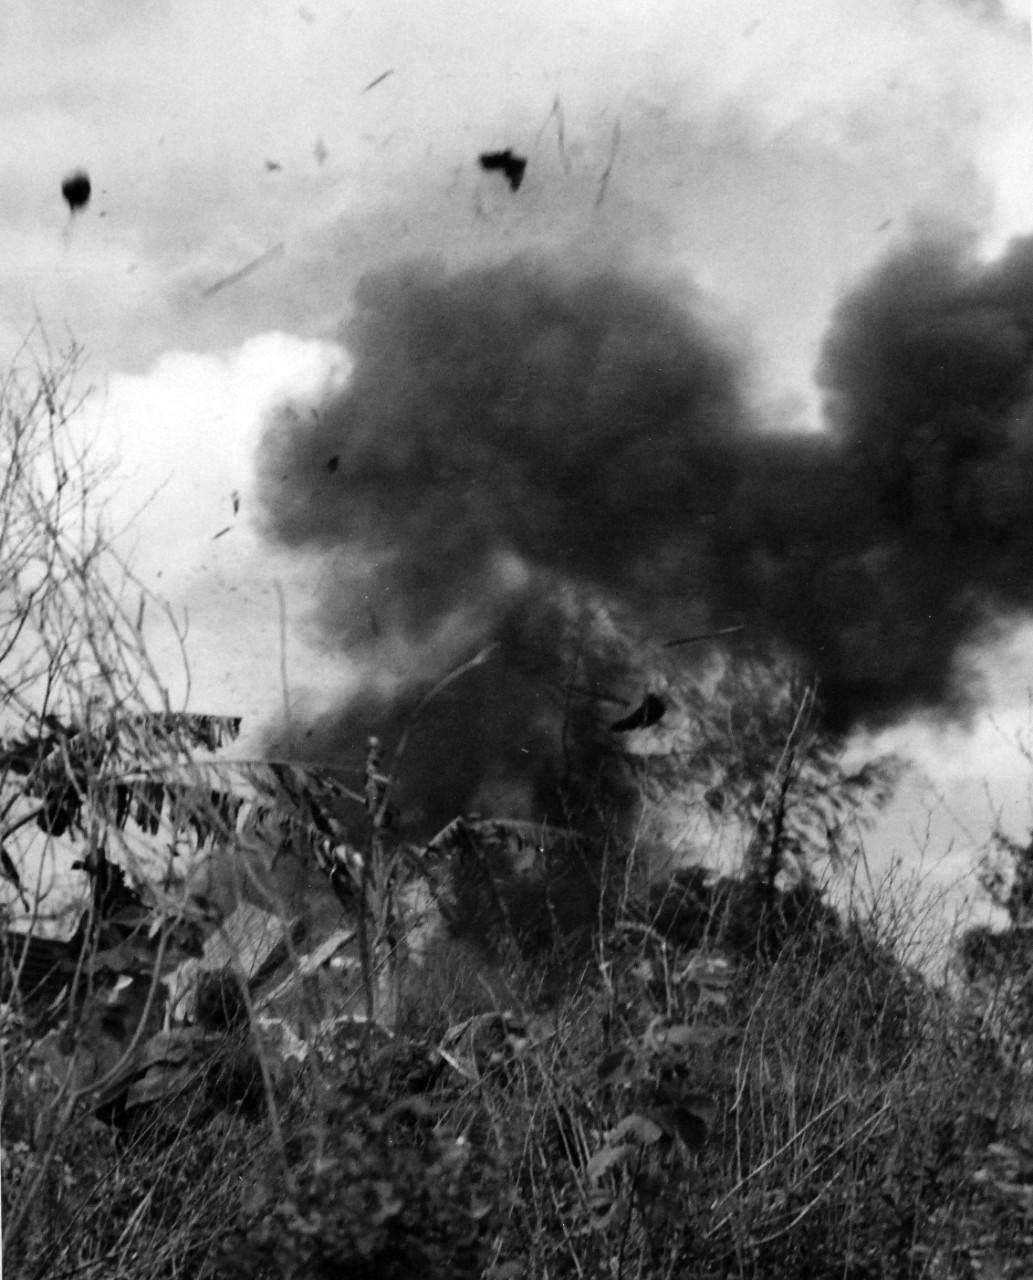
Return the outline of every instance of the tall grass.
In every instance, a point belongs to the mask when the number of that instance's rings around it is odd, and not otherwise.
[[[1033,1085],[1007,1065],[964,1004],[895,959],[913,929],[899,905],[834,933],[797,919],[767,951],[733,949],[717,930],[703,946],[665,938],[643,904],[630,905],[560,992],[528,964],[484,975],[467,950],[409,976],[402,1020],[394,1037],[325,1038],[295,1070],[274,1061],[271,1091],[198,1091],[120,1139],[87,1114],[68,1127],[27,1230],[7,1257],[7,1275],[28,1277],[301,1276],[686,1277],[941,1277],[1025,1275],[1033,1252]],[[4,1123],[4,1201],[14,1194],[46,1101],[40,1070],[13,1031],[5,1041],[10,1083]]]

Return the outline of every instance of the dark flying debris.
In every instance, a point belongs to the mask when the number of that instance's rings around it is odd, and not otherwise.
[[[666,705],[659,696],[653,693],[648,693],[638,708],[626,717],[614,723],[610,727],[612,732],[627,732],[641,728],[651,727],[659,722],[666,712]]]
[[[278,162],[272,160],[266,159],[265,163],[265,167],[268,172],[278,172],[282,170],[282,165]]]
[[[241,503],[241,499],[239,491],[233,491],[231,498],[233,513],[235,516],[239,513]]]
[[[893,218],[887,218],[876,228],[877,232],[882,232],[888,229],[893,225]]]
[[[711,639],[722,637],[742,632],[744,628],[741,624],[696,634],[665,642],[662,647],[671,648],[698,643]]]
[[[321,137],[316,140],[314,147],[314,155],[317,162],[321,167],[324,164],[328,156],[328,152],[325,143]]]
[[[326,468],[329,473],[333,474],[338,470],[339,464],[339,455],[334,455],[327,461]]]
[[[479,157],[479,162],[483,170],[488,172],[495,171],[501,171],[508,181],[513,192],[517,191],[522,183],[527,164],[526,158],[515,155],[511,149],[507,148],[503,151],[482,153]]]
[[[203,291],[203,297],[210,297],[227,287],[241,281],[258,269],[283,255],[285,251],[285,243],[281,242],[235,272],[213,284]]]
[[[217,540],[226,534],[231,531],[232,526],[226,526],[214,535],[213,536],[213,540]]]
[[[88,174],[82,170],[78,170],[66,176],[62,183],[61,189],[63,197],[68,205],[72,215],[86,207],[90,199],[92,187]]]
[[[365,85],[362,91],[363,93],[367,92],[382,83],[393,74],[393,68],[391,68],[381,74]]]

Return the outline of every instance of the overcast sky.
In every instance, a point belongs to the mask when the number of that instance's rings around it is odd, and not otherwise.
[[[146,501],[129,537],[141,577],[190,615],[194,709],[244,714],[253,728],[281,698],[276,579],[286,590],[291,695],[301,700],[342,679],[339,667],[304,647],[313,575],[264,546],[251,523],[252,451],[268,407],[280,396],[303,397],[347,376],[348,356],[337,337],[356,282],[368,269],[427,253],[454,265],[500,261],[534,248],[686,282],[717,331],[750,360],[753,399],[773,427],[822,427],[813,369],[835,299],[885,252],[923,226],[967,228],[987,257],[1033,226],[1033,84],[1028,7],[1020,0],[566,0],[495,1],[185,0],[12,0],[0,16],[6,70],[0,86],[0,350],[6,355],[39,319],[54,342],[69,330],[86,351],[83,375],[102,445],[120,458],[112,518],[121,522]],[[1010,741],[1030,643],[1020,637],[993,666],[996,706],[969,737],[920,738],[943,784],[987,763],[1014,790],[1023,774]],[[519,193],[476,164],[480,151],[512,146],[530,161]],[[90,172],[94,197],[74,220],[60,197],[61,178],[78,166]]]

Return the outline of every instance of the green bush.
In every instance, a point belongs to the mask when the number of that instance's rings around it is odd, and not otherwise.
[[[502,1188],[502,1167],[470,1142],[434,1126],[435,1113],[428,1103],[410,1097],[378,1109],[368,1098],[354,1096],[327,1109],[322,1124],[295,1144],[288,1178],[253,1184],[247,1195],[247,1221],[221,1260],[221,1275],[247,1277],[266,1275],[289,1280],[315,1280],[346,1275],[359,1280],[481,1276],[492,1244],[490,1234]]]

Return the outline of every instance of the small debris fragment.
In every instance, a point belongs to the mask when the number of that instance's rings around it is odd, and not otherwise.
[[[76,170],[65,177],[62,183],[61,189],[63,197],[73,215],[80,210],[86,207],[90,199],[92,187],[88,174],[83,170]]]
[[[299,16],[302,20],[311,25],[316,22],[316,17],[306,6],[300,6],[297,10]]]
[[[737,624],[715,630],[692,635],[665,642],[662,647],[670,648],[697,643],[716,638],[732,635],[742,632],[744,628],[742,624]]]
[[[374,88],[382,83],[393,74],[394,69],[391,68],[381,74],[365,85],[362,91],[364,93]]]
[[[284,243],[280,242],[275,246],[230,275],[218,281],[203,291],[203,297],[211,297],[223,289],[239,282],[260,268],[283,255],[285,251]]]
[[[340,460],[339,455],[333,455],[327,462],[326,467],[328,472],[332,474],[338,470]]]
[[[527,164],[527,158],[515,155],[512,149],[508,148],[502,151],[482,153],[479,157],[479,163],[486,172],[501,171],[508,181],[513,192],[517,192],[523,180]]]
[[[213,536],[213,540],[217,540],[226,534],[231,531],[232,526],[226,526],[214,535]]]
[[[328,158],[328,152],[322,137],[316,139],[314,150],[314,155],[317,162],[321,167]]]
[[[237,515],[239,511],[241,503],[241,499],[239,491],[233,491],[231,498],[233,514]]]
[[[615,122],[612,138],[610,156],[606,167],[601,177],[596,202],[597,208],[602,204],[618,151],[621,137],[621,120],[619,116]]]
[[[268,172],[277,172],[282,171],[282,165],[278,162],[267,159],[265,161],[265,167]]]
[[[666,712],[666,705],[659,696],[653,693],[648,693],[638,708],[626,717],[614,723],[610,727],[612,732],[628,732],[636,729],[650,727],[660,721]]]

